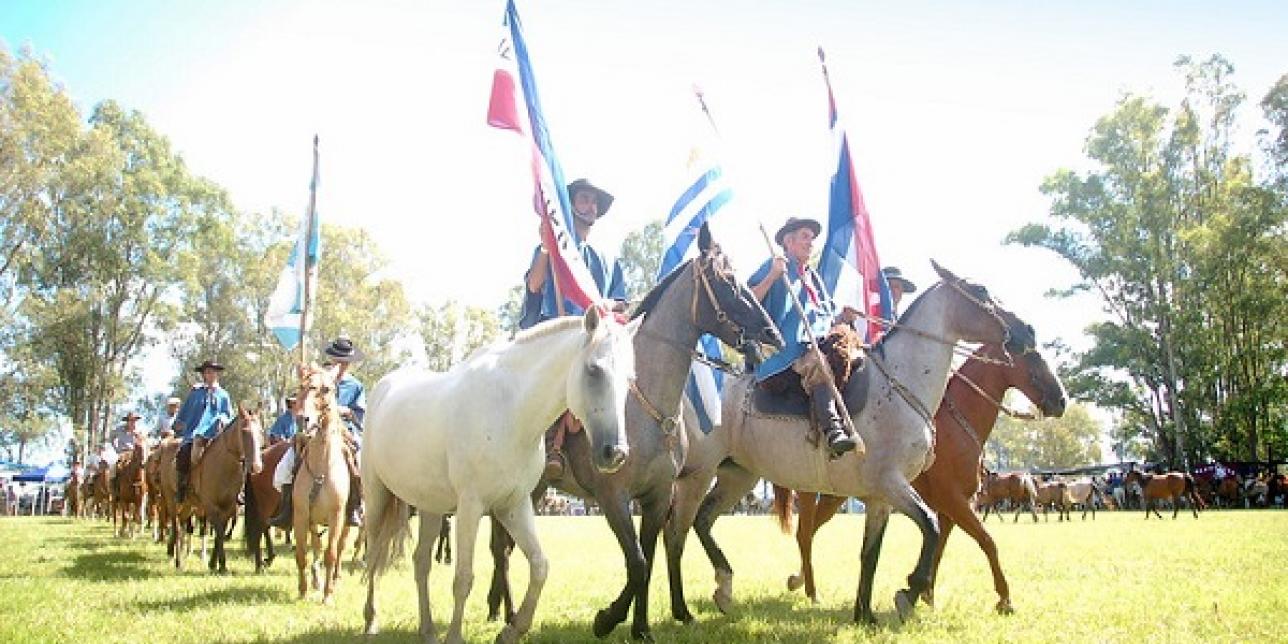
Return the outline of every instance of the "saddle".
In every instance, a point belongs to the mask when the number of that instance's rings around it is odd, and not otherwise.
[[[847,409],[851,415],[855,415],[865,406],[871,375],[865,360],[861,356],[862,341],[852,327],[837,325],[819,345],[836,380],[837,388],[841,393]],[[749,411],[755,415],[768,416],[783,416],[812,421],[810,400],[801,383],[801,376],[790,368],[748,389]]]

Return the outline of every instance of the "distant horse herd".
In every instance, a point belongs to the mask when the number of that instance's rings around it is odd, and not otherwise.
[[[551,321],[477,353],[445,375],[402,370],[385,377],[373,389],[361,462],[367,517],[358,539],[367,587],[366,633],[377,632],[378,581],[404,549],[413,510],[419,517],[419,539],[414,554],[421,637],[437,641],[426,579],[435,560],[456,566],[448,642],[463,641],[463,610],[472,585],[474,544],[482,515],[494,517],[489,616],[507,621],[497,641],[517,641],[532,624],[549,567],[534,527],[535,506],[557,512],[541,481],[543,430],[570,408],[585,427],[566,444],[572,474],[559,488],[598,504],[624,552],[626,584],[590,625],[596,636],[606,636],[633,611],[632,637],[650,639],[647,602],[659,535],[663,537],[673,619],[690,623],[680,566],[688,531],[694,528],[716,573],[715,606],[725,612],[733,602],[733,571],[710,530],[718,516],[741,503],[762,476],[776,484],[774,510],[786,531],[795,511],[802,570],[787,581],[817,600],[811,557],[813,536],[850,495],[866,505],[860,582],[853,614],[857,621],[874,623],[870,595],[890,511],[909,515],[923,537],[916,566],[893,600],[900,619],[909,616],[918,601],[933,603],[936,573],[951,529],[958,525],[977,542],[989,560],[1002,614],[1014,610],[996,545],[983,525],[989,515],[1010,512],[1070,520],[1073,511],[1138,508],[1161,519],[1160,506],[1180,510],[1281,504],[1288,484],[1283,475],[1213,480],[1184,473],[1129,472],[1113,487],[1101,476],[1066,478],[984,471],[980,456],[1009,389],[1018,389],[1045,415],[1060,415],[1066,406],[1063,388],[1039,353],[1033,328],[999,305],[984,288],[935,265],[941,281],[923,293],[879,343],[844,356],[841,392],[864,448],[830,459],[810,428],[808,409],[766,400],[746,375],[725,388],[723,422],[706,435],[683,395],[692,349],[701,333],[710,333],[755,360],[763,347],[782,347],[782,338],[749,289],[732,278],[730,265],[704,226],[699,235],[700,254],[654,288],[624,325],[594,307],[582,319]],[[181,569],[198,528],[205,558],[207,529],[215,539],[207,564],[214,573],[227,571],[224,547],[244,501],[246,545],[258,573],[274,561],[272,532],[266,525],[280,498],[270,479],[285,446],[265,446],[259,409],[238,408],[236,417],[193,464],[190,491],[180,496],[175,466],[176,440],[138,447],[121,458],[114,481],[101,469],[69,481],[67,511],[82,517],[112,517],[117,536],[133,537],[146,525]],[[326,369],[302,367],[303,432],[296,443],[305,464],[293,501],[298,593],[318,592],[330,603],[347,535],[341,511],[349,480],[339,450],[334,381]],[[517,545],[529,563],[528,587],[519,605],[512,603],[507,572],[509,552]],[[980,345],[959,369],[950,366],[961,341]],[[458,540],[455,559],[443,550],[453,529]],[[638,530],[631,509],[641,514]]]

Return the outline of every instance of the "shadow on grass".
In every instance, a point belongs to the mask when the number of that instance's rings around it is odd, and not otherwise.
[[[278,604],[289,603],[292,599],[291,594],[284,589],[266,588],[220,588],[198,594],[170,599],[144,602],[134,605],[144,613],[185,611],[200,607],[225,604],[250,605]]]
[[[107,551],[109,552],[93,552],[77,555],[71,564],[64,569],[64,574],[73,578],[94,581],[125,581],[146,578],[153,575],[144,565],[149,561],[142,554],[135,552]]]

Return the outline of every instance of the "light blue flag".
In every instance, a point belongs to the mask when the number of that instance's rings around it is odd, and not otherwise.
[[[665,249],[658,277],[659,281],[696,253],[695,239],[703,223],[709,221],[732,198],[733,193],[717,160],[696,146],[690,154],[689,175],[692,179],[671,210],[662,232],[663,245]],[[721,419],[721,395],[724,374],[701,362],[694,361],[685,390],[697,413],[702,431],[708,434]],[[697,351],[716,360],[721,358],[720,342],[712,335],[704,335],[698,342]]]
[[[307,291],[311,296],[316,294],[317,275],[320,250],[320,225],[316,207],[316,197],[319,180],[318,153],[318,139],[314,136],[313,169],[308,206],[287,264],[281,273],[276,287],[271,297],[265,318],[265,323],[285,349],[290,350],[300,344],[302,331],[307,329],[310,320],[303,319],[305,315],[306,279],[309,286]]]

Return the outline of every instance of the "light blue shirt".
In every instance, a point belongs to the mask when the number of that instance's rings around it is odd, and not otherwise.
[[[809,338],[825,337],[832,325],[835,315],[835,308],[816,272],[809,268],[804,272],[814,292],[813,299],[807,292],[801,270],[801,263],[789,259],[785,273],[805,311],[807,321],[803,321],[792,304],[781,278],[777,278],[766,294],[762,304],[783,335],[785,343],[784,348],[760,364],[755,371],[757,382],[762,381],[784,370],[807,351]],[[767,277],[773,260],[766,260],[748,280],[749,284],[758,285]]]
[[[295,416],[291,411],[287,410],[280,415],[272,426],[269,431],[269,436],[289,440],[296,434],[296,427]]]
[[[364,418],[367,404],[364,385],[350,373],[346,372],[342,379],[337,384],[337,404],[350,408],[356,423],[346,419],[346,424],[351,432],[356,436],[361,434],[361,424]]]
[[[193,386],[177,415],[176,424],[182,423],[182,427],[175,432],[185,443],[191,442],[196,435],[209,439],[214,437],[221,426],[230,423],[232,419],[231,399],[225,389],[216,385],[212,388],[207,388],[203,382]]]

